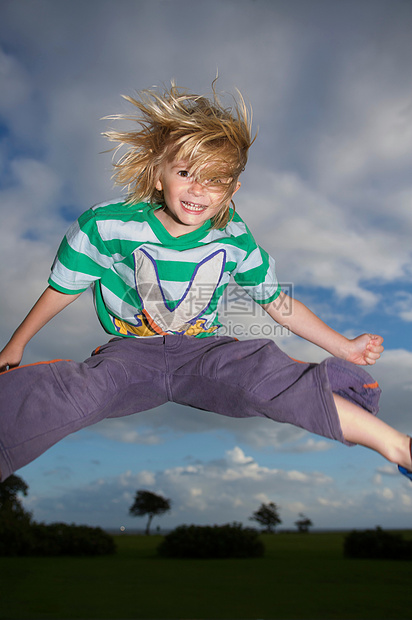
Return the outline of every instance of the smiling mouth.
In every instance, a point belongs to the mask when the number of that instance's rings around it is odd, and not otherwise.
[[[189,202],[185,201],[180,201],[183,206],[185,210],[195,213],[199,213],[203,211],[207,208],[207,206]]]

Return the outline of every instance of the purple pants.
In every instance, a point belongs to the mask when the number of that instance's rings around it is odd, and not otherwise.
[[[116,338],[99,348],[82,363],[66,360],[23,366],[0,374],[0,468],[3,480],[13,472],[30,462],[67,435],[104,419],[125,416],[147,410],[170,401],[232,417],[260,416],[295,425],[314,433],[346,443],[343,437],[332,393],[338,393],[372,413],[377,414],[380,388],[362,368],[340,359],[331,357],[318,364],[299,363],[291,359],[270,340],[239,341],[226,337],[209,337],[202,339],[172,335],[137,339]]]

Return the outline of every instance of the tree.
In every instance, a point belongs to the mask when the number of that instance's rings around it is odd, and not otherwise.
[[[27,546],[30,542],[31,535],[30,530],[32,524],[31,513],[25,510],[18,495],[21,494],[26,496],[28,491],[28,485],[19,476],[11,475],[4,482],[0,483],[0,556],[9,555],[19,555]]]
[[[150,526],[153,518],[157,515],[161,515],[167,512],[171,509],[171,500],[165,498],[149,491],[143,490],[139,490],[136,494],[134,503],[133,503],[128,512],[134,516],[141,516],[148,515],[148,521],[146,527],[145,534],[150,535]]]
[[[114,553],[116,548],[113,538],[100,528],[85,526],[68,525],[64,523],[53,523],[48,525],[34,521],[31,514],[24,509],[18,494],[27,496],[29,487],[20,476],[10,475],[0,486],[0,556],[22,556],[39,555],[43,556],[72,555],[100,555]]]
[[[309,527],[313,526],[313,524],[311,520],[302,513],[299,514],[300,519],[295,522],[295,524],[297,527],[299,532],[302,533],[306,533],[309,531]]]
[[[249,520],[257,521],[260,525],[265,527],[267,533],[274,533],[276,526],[282,522],[279,516],[278,506],[272,502],[266,504],[262,503],[259,509],[253,513]]]
[[[27,496],[28,486],[23,479],[16,475],[12,475],[0,484],[0,516],[3,520],[11,518],[14,521],[21,520],[30,521],[32,515],[24,509],[18,494],[20,493],[24,496]]]

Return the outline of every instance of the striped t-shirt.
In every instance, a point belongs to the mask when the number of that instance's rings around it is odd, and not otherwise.
[[[278,296],[280,287],[276,279],[274,261],[256,242],[239,215],[235,214],[231,222],[223,229],[211,229],[209,221],[196,230],[176,238],[171,236],[154,214],[156,207],[145,203],[130,206],[120,201],[98,205],[85,212],[69,229],[61,244],[48,283],[59,291],[69,294],[80,293],[93,284],[97,314],[103,327],[107,332],[118,336],[135,337],[182,333],[198,337],[216,334],[219,327],[218,304],[231,277],[258,303],[268,303]]]

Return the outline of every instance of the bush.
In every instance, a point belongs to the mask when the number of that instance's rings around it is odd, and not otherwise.
[[[261,557],[264,553],[264,546],[257,531],[251,528],[242,528],[241,524],[235,524],[219,526],[188,526],[184,525],[178,527],[166,536],[158,548],[158,552],[161,556],[183,558],[232,558]]]
[[[344,553],[345,557],[355,558],[372,559],[412,560],[412,541],[404,540],[403,535],[386,532],[379,527],[374,530],[358,531],[352,531],[345,537],[344,544]]]
[[[54,523],[49,525],[41,524],[35,524],[33,527],[34,543],[35,547],[31,555],[54,555],[91,556],[111,554],[115,552],[115,544],[113,538],[99,527],[69,525],[64,523]]]
[[[113,538],[100,528],[96,527],[69,525],[62,523],[54,523],[49,525],[36,523],[0,523],[0,556],[57,556],[61,555],[84,556],[91,556],[111,554],[115,552],[116,548]]]
[[[62,523],[54,523],[50,525],[40,524],[33,521],[30,513],[24,509],[18,496],[19,492],[27,496],[28,486],[19,476],[11,475],[4,482],[0,483],[0,556],[57,555],[94,555],[113,554],[116,549],[113,538],[100,528],[96,527],[69,525]]]
[[[19,518],[11,511],[0,511],[0,556],[11,556],[26,555],[25,550],[31,548],[33,543],[33,538],[31,528],[32,524],[30,515],[23,515]]]

